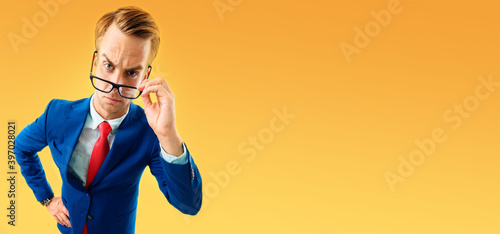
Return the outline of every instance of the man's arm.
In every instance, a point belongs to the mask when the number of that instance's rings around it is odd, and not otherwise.
[[[32,123],[22,130],[16,138],[14,152],[18,163],[21,168],[21,172],[25,179],[28,185],[32,190],[37,200],[40,201],[44,200],[48,198],[53,198],[46,208],[49,212],[56,220],[58,222],[69,227],[71,227],[68,210],[64,207],[60,196],[55,196],[46,178],[45,173],[38,155],[39,150],[40,151],[48,145],[47,136],[47,121],[50,108],[54,100],[52,100],[47,106],[45,112]]]
[[[202,200],[202,181],[198,169],[185,144],[183,142],[183,147],[185,150],[185,155],[183,154],[180,159],[186,158],[188,160],[183,164],[179,164],[174,161],[167,161],[163,152],[162,151],[158,142],[154,142],[152,149],[153,156],[149,163],[150,171],[155,177],[158,183],[160,189],[169,202],[171,204],[180,211],[185,214],[196,215],[201,208]]]
[[[186,214],[195,215],[201,207],[202,197],[202,186],[201,177],[197,168],[192,158],[177,132],[175,126],[175,118],[174,103],[175,96],[165,80],[161,77],[150,80],[145,79],[137,89],[143,92],[141,96],[144,103],[144,108],[148,123],[158,138],[153,144],[152,150],[150,155],[153,155],[149,162],[150,170],[157,180],[160,188],[169,202],[180,211]],[[180,157],[178,161],[188,161],[183,164],[169,163],[167,158]],[[152,93],[156,94],[157,102],[153,103],[150,96]],[[164,151],[172,157],[160,157],[161,151]],[[187,153],[187,160],[182,155]]]
[[[51,101],[48,105],[44,113],[33,122],[22,130],[15,139],[15,145],[14,152],[16,156],[16,159],[21,169],[21,172],[25,179],[28,185],[32,190],[37,200],[40,201],[55,196],[46,178],[45,173],[38,155],[38,152],[47,146],[46,129],[47,115],[50,107],[53,102]]]

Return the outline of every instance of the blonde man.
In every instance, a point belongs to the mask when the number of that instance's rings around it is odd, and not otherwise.
[[[159,187],[168,201],[182,213],[193,215],[197,214],[201,206],[202,198],[202,181],[198,170],[185,144],[181,139],[175,127],[174,95],[163,78],[148,79],[152,63],[157,53],[160,41],[158,28],[152,17],[148,13],[137,7],[125,7],[103,15],[96,25],[95,46],[96,50],[93,54],[89,84],[96,90],[90,97],[76,101],[52,100],[42,115],[24,129],[15,140],[15,154],[23,175],[35,196],[55,219],[61,233],[134,233],[139,183],[142,174],[147,165],[158,182]],[[55,196],[47,180],[37,153],[48,145],[54,161],[59,168],[62,179],[62,189],[61,196]],[[144,109],[132,103],[132,100],[141,97],[143,101]],[[149,96],[154,93],[158,98],[154,104]]]

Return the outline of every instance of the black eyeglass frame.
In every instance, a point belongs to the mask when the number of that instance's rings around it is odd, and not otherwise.
[[[96,76],[92,75],[94,60],[97,51],[94,51],[92,58],[92,62],[90,72],[90,79],[93,87],[100,92],[109,93],[114,89],[116,88],[117,89],[120,96],[124,98],[131,99],[136,99],[143,93],[140,90],[136,97],[132,98],[131,97],[127,97],[121,94],[120,88],[122,87],[136,89],[138,88],[136,87],[124,85],[116,84],[110,81],[105,80]],[[112,89],[108,91],[105,91],[100,89],[95,86],[93,80],[94,78],[109,84],[112,85]],[[151,66],[148,66],[148,76],[145,78],[148,79],[152,68]]]

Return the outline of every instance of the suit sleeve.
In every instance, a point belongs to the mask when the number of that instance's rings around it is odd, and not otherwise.
[[[48,113],[53,100],[48,105],[44,113],[32,123],[26,127],[19,133],[14,142],[15,147],[14,152],[16,156],[16,159],[21,169],[21,173],[25,179],[28,185],[32,190],[37,200],[40,201],[53,196],[54,194],[46,178],[38,153],[40,151],[47,146],[46,127]]]
[[[152,157],[149,163],[150,171],[155,177],[158,183],[160,189],[169,202],[173,206],[184,214],[195,215],[197,214],[201,207],[202,201],[202,182],[200,174],[186,146],[187,163],[183,164],[176,164],[168,162],[160,156],[161,150],[157,140],[152,147]]]

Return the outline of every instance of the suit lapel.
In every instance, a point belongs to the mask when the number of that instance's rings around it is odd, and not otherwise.
[[[75,147],[85,123],[90,106],[90,102],[91,98],[88,98],[82,102],[72,105],[64,111],[63,118],[64,123],[63,126],[63,135],[64,147],[62,151],[63,157],[62,168],[66,168],[66,173],[65,173],[67,180],[74,188],[78,188],[80,190],[85,189],[82,185],[77,177],[70,172],[69,167],[69,162]]]
[[[97,173],[89,188],[90,189],[101,181],[121,160],[125,159],[128,148],[132,145],[131,140],[134,135],[136,123],[135,125],[134,123],[141,115],[136,105],[131,102],[129,113],[120,125],[117,130],[110,150],[105,160],[100,168]]]

